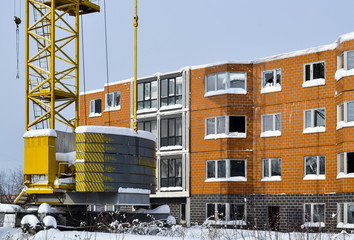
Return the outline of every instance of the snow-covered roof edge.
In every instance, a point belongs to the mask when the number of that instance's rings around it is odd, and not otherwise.
[[[102,92],[104,91],[103,87],[102,89],[98,89],[84,92],[85,91],[81,92],[80,91],[80,95],[85,95],[86,93],[86,95],[95,93]]]
[[[23,136],[25,138],[41,137],[44,136],[57,137],[57,134],[55,130],[51,129],[40,129],[38,130],[34,130],[26,131]]]
[[[76,134],[77,133],[86,133],[84,132],[97,133],[110,134],[117,135],[132,136],[139,137],[154,141],[156,142],[156,138],[154,134],[146,131],[143,131],[139,130],[137,134],[133,129],[120,127],[97,126],[80,126],[75,129]]]
[[[216,66],[220,65],[229,64],[251,64],[254,62],[250,61],[223,61],[219,62],[213,63],[208,64],[200,65],[191,66],[190,69],[193,70],[204,68]]]
[[[108,83],[105,83],[104,86],[105,87],[109,86],[107,85],[111,86],[124,83],[131,82],[133,78],[128,78],[130,79],[121,80],[106,84]]]

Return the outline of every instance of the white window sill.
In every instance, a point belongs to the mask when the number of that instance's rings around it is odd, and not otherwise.
[[[160,107],[160,111],[169,110],[175,109],[182,108],[182,105],[180,104],[174,104],[176,105],[172,105],[164,106]]]
[[[338,130],[344,127],[353,127],[354,125],[354,121],[349,122],[339,121],[341,122],[337,122],[337,125],[336,130]]]
[[[306,175],[303,179],[304,180],[323,180],[327,179],[325,177],[325,175],[319,175],[310,174]]]
[[[112,107],[105,108],[104,112],[112,111],[116,111],[121,109],[121,106],[119,105],[120,106]]]
[[[339,222],[336,227],[339,228],[354,228],[354,224],[347,224],[340,222]]]
[[[318,133],[325,132],[326,130],[326,128],[322,126],[320,127],[312,127],[306,128],[303,130],[303,134],[312,133]]]
[[[221,225],[225,225],[242,226],[246,226],[246,222],[242,220],[232,220],[228,221],[220,220],[207,220],[203,223],[212,224]]]
[[[205,182],[246,182],[247,180],[247,178],[243,177],[231,177],[227,178],[210,178],[205,180]]]
[[[161,187],[160,190],[162,192],[168,192],[177,191],[181,191],[184,189],[181,187]]]
[[[102,116],[102,113],[90,113],[89,115],[90,119],[92,117],[98,117]]]
[[[325,79],[319,78],[321,79],[316,79],[303,82],[302,87],[305,87],[303,88],[318,86],[325,85]]]
[[[266,177],[262,178],[261,182],[262,180],[262,182],[273,181],[281,181],[282,180],[281,176],[274,176],[270,177]]]
[[[243,95],[247,94],[247,91],[245,89],[239,88],[232,88],[228,89],[220,90],[206,92],[204,96],[204,97],[208,97],[217,95],[230,94],[243,94]]]
[[[204,138],[205,140],[212,139],[229,138],[246,138],[246,133],[232,133],[228,134],[210,134],[204,137],[206,138]]]
[[[148,108],[150,109],[145,109],[137,110],[137,114],[148,113],[152,112],[156,112],[157,110],[157,108]]]
[[[160,151],[176,150],[182,150],[182,146],[181,145],[178,145],[174,146],[166,146],[160,147]]]
[[[278,86],[266,86],[261,89],[261,94],[265,93],[278,92],[282,90],[280,85]]]
[[[325,223],[323,222],[305,222],[302,226],[301,224],[301,228],[317,227],[321,227],[321,228],[325,227]]]
[[[274,137],[281,136],[281,131],[277,130],[275,131],[266,131],[261,133],[260,137]]]
[[[338,179],[349,178],[354,178],[354,173],[350,173],[346,174],[342,172],[340,172],[337,176],[336,178]]]
[[[335,74],[335,78],[337,81],[344,77],[350,76],[354,76],[354,69],[346,70],[342,69],[338,69],[340,70],[337,70]]]

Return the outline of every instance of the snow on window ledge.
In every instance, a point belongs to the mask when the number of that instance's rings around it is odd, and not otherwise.
[[[90,112],[89,117],[98,117],[102,116],[102,113],[91,113]]]
[[[354,224],[346,224],[342,222],[339,222],[336,227],[339,228],[354,228]]]
[[[302,179],[305,180],[323,180],[327,179],[325,177],[325,175],[317,175],[313,174],[309,174],[307,175]]]
[[[149,109],[145,109],[137,110],[137,114],[148,113],[152,112],[156,112],[157,110],[157,108],[147,108]]]
[[[265,93],[278,92],[282,90],[281,87],[281,85],[276,85],[278,86],[264,86],[261,90],[261,94]]]
[[[349,122],[339,121],[341,122],[337,122],[336,130],[338,130],[344,127],[353,127],[354,125],[354,121]]]
[[[228,221],[218,220],[207,220],[203,223],[205,224],[209,224],[224,225],[242,226],[246,226],[246,222],[242,220],[232,220]]]
[[[281,136],[281,131],[277,130],[275,131],[266,131],[261,133],[260,137],[274,137]]]
[[[168,192],[177,191],[181,191],[184,189],[181,187],[161,187],[160,190],[162,192]]]
[[[205,93],[204,97],[208,97],[217,95],[230,94],[243,94],[243,95],[247,94],[247,91],[245,89],[239,88],[230,88],[228,89],[212,91],[209,91]]]
[[[226,181],[231,182],[246,182],[247,180],[247,178],[245,177],[230,177],[228,178],[209,178],[204,181],[207,182],[228,182]]]
[[[234,132],[236,133],[223,134],[225,133],[221,134],[210,134],[204,137],[206,138],[203,139],[207,140],[208,139],[212,139],[229,138],[246,138],[246,133],[240,133]]]
[[[172,105],[160,107],[160,111],[168,110],[182,108],[182,105],[180,104],[174,104],[176,105]]]
[[[263,182],[272,181],[281,181],[282,180],[281,176],[273,176],[269,177],[263,177],[261,181]]]
[[[309,87],[318,86],[325,85],[325,79],[321,78],[317,79],[316,79],[303,82],[302,87],[307,88],[305,87]]]
[[[120,105],[118,106],[105,108],[104,112],[105,110],[105,112],[112,111],[116,111],[121,109],[121,106]]]
[[[181,145],[178,145],[174,146],[166,146],[160,147],[160,151],[175,150],[182,150],[182,146]]]
[[[325,223],[323,222],[305,222],[302,226],[301,224],[301,228],[317,227],[321,227],[321,228],[325,227]]]
[[[322,126],[320,127],[312,127],[306,128],[303,130],[303,134],[312,133],[316,133],[325,132],[326,130],[326,128]]]
[[[338,174],[336,178],[338,179],[349,178],[354,178],[354,173],[348,173],[346,174],[342,172],[341,172],[339,173]]]
[[[335,78],[337,81],[344,77],[350,76],[354,76],[354,69],[346,70],[342,69],[338,69],[340,70],[337,70],[335,74]]]

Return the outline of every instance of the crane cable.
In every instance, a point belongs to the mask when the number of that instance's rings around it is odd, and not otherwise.
[[[104,18],[105,36],[105,43],[106,61],[106,75],[107,91],[107,95],[106,100],[108,104],[108,99],[110,95],[109,86],[109,72],[108,51],[107,34],[107,22],[106,5],[106,0],[104,2]],[[108,109],[108,126],[110,126],[110,109]],[[113,103],[114,99],[113,100],[114,96],[112,96],[111,103]],[[106,106],[109,108],[112,106]]]
[[[22,21],[21,20],[21,4],[19,4],[20,14],[20,16],[16,16],[16,0],[14,0],[14,21],[16,25],[16,50],[17,72],[16,79],[18,79],[20,78],[19,73],[19,25],[20,25]]]

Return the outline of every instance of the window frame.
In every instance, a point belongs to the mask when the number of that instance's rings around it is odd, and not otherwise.
[[[262,170],[262,181],[266,181],[268,180],[273,181],[277,181],[275,180],[281,181],[282,177],[282,159],[280,158],[264,158],[261,160]],[[272,175],[272,166],[271,162],[276,160],[280,160],[280,175]],[[268,162],[268,172],[269,176],[264,176],[264,169],[266,166],[265,161],[267,160]]]
[[[324,155],[312,155],[310,156],[304,156],[304,180],[325,180],[326,172],[326,156]],[[307,163],[306,165],[307,159],[307,158],[311,157],[316,157],[316,174],[308,174],[306,173],[306,169]],[[324,168],[325,173],[320,175],[321,157],[324,157],[324,164],[325,170]],[[312,179],[311,176],[316,176],[316,179]]]
[[[348,205],[350,205],[354,206],[354,202],[345,202],[341,203],[337,203],[337,210],[338,214],[337,221],[337,228],[354,228],[354,222],[352,223],[348,223]],[[343,208],[343,209],[341,208],[342,206]],[[341,221],[342,220],[344,221]]]
[[[273,113],[271,114],[265,114],[261,115],[261,137],[268,137],[268,135],[264,133],[270,133],[269,137],[276,136],[281,136],[281,123],[282,118],[281,117],[281,113]],[[264,117],[266,117],[267,116],[272,116],[273,125],[272,128],[274,129],[270,130],[264,131]],[[276,116],[279,115],[280,120],[280,124],[279,128],[280,128],[278,131],[276,128]]]
[[[311,129],[323,127],[324,129],[325,130],[320,130],[316,131],[313,132],[324,132],[326,129],[326,111],[325,107],[320,107],[322,108],[307,109],[303,110],[303,133],[312,133],[312,131],[308,132],[304,130],[309,129]],[[325,117],[324,120],[324,126],[316,126],[315,123],[315,111],[320,109],[324,110]],[[310,127],[306,127],[306,112],[307,112],[310,111],[311,113],[311,125]]]
[[[205,219],[211,223],[219,224],[236,225],[240,225],[244,226],[247,225],[247,204],[245,203],[229,203],[231,202],[224,203],[216,202],[218,203],[207,202],[205,205]],[[244,210],[243,215],[243,219],[239,220],[239,219],[232,220],[231,217],[231,205],[242,205]],[[219,219],[219,217],[215,217],[219,215],[218,212],[218,205],[223,205],[225,209],[225,214],[224,219]],[[214,205],[214,215],[212,216],[208,216],[208,205]],[[213,219],[210,218],[215,218]]]
[[[152,133],[153,133],[157,138],[158,134],[157,128],[158,130],[157,123],[157,119],[152,119],[148,120],[139,120],[138,123],[138,130],[142,130],[151,132]],[[157,132],[154,132],[152,128],[153,124],[151,123],[155,122],[156,129],[154,130]],[[150,131],[148,130],[146,130],[146,124],[150,123],[148,124],[150,124]],[[143,129],[141,128],[141,124],[143,124]]]
[[[155,80],[148,81],[137,83],[137,110],[138,112],[141,111],[148,109],[155,109],[155,107],[157,111],[158,105],[158,98],[159,96],[158,81],[157,79]],[[152,83],[155,83],[156,85],[156,98],[153,98],[152,95],[153,95],[152,88]],[[139,85],[142,86],[142,100],[139,100]],[[147,96],[145,94],[146,85],[149,85],[149,95],[147,99]],[[150,105],[150,107],[146,109],[145,105],[148,101]],[[156,101],[156,104],[154,108],[152,102],[155,101]],[[142,108],[140,108],[140,104],[142,104]]]
[[[323,227],[325,226],[326,208],[326,204],[324,203],[304,203],[303,206],[303,222],[306,223],[311,223],[313,224],[318,223],[321,225],[319,226],[308,226],[311,227]],[[316,205],[322,205],[324,206],[323,217],[323,222],[314,222],[314,206],[318,206]],[[306,222],[306,205],[310,205],[311,206],[311,210],[310,217],[311,215],[311,220],[310,222]]]
[[[206,117],[205,120],[205,137],[204,139],[226,138],[246,138],[247,136],[247,116],[245,115],[223,115],[225,116]],[[244,125],[245,131],[243,132],[230,132],[230,117],[244,117]],[[225,120],[225,131],[222,133],[218,133],[218,119],[222,118],[226,119]],[[214,119],[214,133],[208,134],[208,120],[210,119]]]
[[[160,189],[163,188],[183,188],[183,173],[184,175],[183,166],[184,166],[183,162],[183,158],[181,156],[179,157],[164,158],[160,159],[160,171],[159,175],[160,179],[159,178]],[[162,177],[163,172],[162,171],[162,161],[167,161],[167,177],[165,178]],[[174,167],[175,173],[174,171],[174,176],[170,176],[170,162],[173,162],[174,160]],[[177,166],[177,160],[179,160],[181,164],[181,176],[177,176],[178,171]],[[174,186],[171,186],[170,183],[170,179],[174,179],[175,183]],[[163,179],[167,179],[167,186],[163,186],[164,184],[162,183]],[[180,185],[177,185],[177,180],[180,180]]]
[[[205,181],[209,182],[210,181],[224,181],[247,180],[247,159],[215,159],[213,160],[206,160],[205,163]],[[244,163],[244,176],[231,176],[231,161],[243,161]],[[219,171],[218,166],[219,168],[218,162],[222,162],[223,160],[225,163],[225,177],[219,177],[218,175]],[[214,162],[214,173],[215,177],[208,177],[208,169],[209,171],[208,164],[210,162]]]
[[[276,69],[271,69],[262,71],[261,82],[261,89],[265,89],[270,87],[281,87],[282,79],[281,68],[274,68]],[[273,74],[273,81],[271,85],[272,86],[266,86],[267,84],[265,82],[265,74],[272,72]],[[280,84],[277,86],[277,71],[280,71]],[[281,91],[281,88],[280,90],[277,91]]]
[[[159,142],[160,148],[172,146],[178,146],[182,147],[183,145],[183,138],[182,140],[183,132],[183,120],[182,116],[177,116],[175,117],[162,118],[161,117],[160,122],[159,131],[160,129],[159,136],[160,134]],[[167,127],[166,131],[167,135],[166,137],[162,137],[162,123],[163,121],[167,121]],[[173,119],[174,119],[174,129],[173,129],[175,134],[173,135],[174,136],[170,135],[170,120]],[[181,124],[181,135],[177,135],[178,133],[177,122],[180,118]],[[173,145],[169,144],[170,140],[172,141],[173,138],[175,142]],[[162,142],[166,139],[167,141],[167,145],[166,145]],[[182,144],[176,144],[177,142],[178,141]]]
[[[103,111],[109,111],[120,110],[121,102],[121,95],[120,91],[115,91],[113,92],[105,93],[105,110]],[[115,106],[115,94],[119,95],[119,105]],[[108,106],[108,96],[111,95],[112,97],[112,105],[114,106]]]
[[[354,101],[345,101],[337,105],[337,130],[344,127],[349,127],[354,126],[354,118],[352,121],[348,121],[349,110],[348,105],[349,104],[354,104]],[[353,110],[354,112],[354,107]]]
[[[342,70],[340,69],[347,71],[352,70],[350,69],[354,69],[354,68],[348,69],[348,53],[350,52],[354,52],[354,49],[350,49],[352,50],[346,50],[342,52],[339,55],[338,53],[337,60],[337,70]]]
[[[182,105],[183,101],[183,77],[181,76],[174,76],[176,77],[171,77],[161,78],[160,81],[160,92],[159,90],[160,95],[158,97],[160,101],[160,109],[166,108],[166,107],[178,105]],[[167,95],[163,97],[162,98],[162,93],[163,89],[162,88],[162,83],[163,81],[167,81],[167,87],[166,91]],[[180,94],[177,94],[177,79],[181,80],[182,90]],[[174,93],[170,93],[170,80],[174,80],[173,83],[174,81],[173,85]],[[167,103],[166,105],[162,105],[163,103],[163,99],[167,99]],[[174,99],[173,104],[170,104],[170,99]],[[177,103],[177,99],[180,98],[180,103]]]
[[[303,66],[304,70],[303,75],[303,82],[307,82],[320,79],[324,79],[326,78],[325,73],[325,62],[323,59],[322,61],[318,61],[309,63],[305,63]],[[324,74],[323,72],[324,78],[314,78],[313,75],[314,71],[313,73],[313,68],[315,64],[319,64],[322,63],[324,64]],[[308,66],[310,66],[310,79],[308,80],[306,80],[306,66],[310,65]]]
[[[346,178],[351,177],[349,178],[354,178],[354,171],[349,173],[348,172],[348,153],[350,153],[354,154],[354,151],[348,151],[344,152],[341,152],[337,154],[337,179],[345,177]],[[341,155],[343,155],[343,165],[342,167],[342,162]],[[343,171],[341,170],[342,168],[343,170]]]
[[[230,90],[237,89],[241,89],[245,91],[243,94],[247,93],[247,71],[223,71],[225,72],[220,72],[216,73],[208,74],[205,75],[205,94],[211,93],[212,92],[225,91],[230,94],[232,93],[234,94],[238,94],[236,93],[238,92],[227,91]],[[231,79],[230,75],[233,73],[237,73],[244,74],[244,88],[232,88],[231,85]],[[223,89],[218,89],[218,75],[222,75],[220,74],[225,74],[226,76],[226,83],[224,84],[225,88]],[[208,86],[209,80],[212,76],[215,76],[214,83],[214,89],[212,90],[208,90]],[[221,93],[224,94],[224,92]],[[237,93],[239,94],[241,94],[241,93]]]
[[[89,117],[100,116],[102,115],[102,99],[100,98],[96,98],[98,99],[94,99],[90,100],[89,115]],[[100,101],[100,112],[96,112],[96,102],[99,101]],[[94,105],[94,109],[92,109],[92,102]]]

